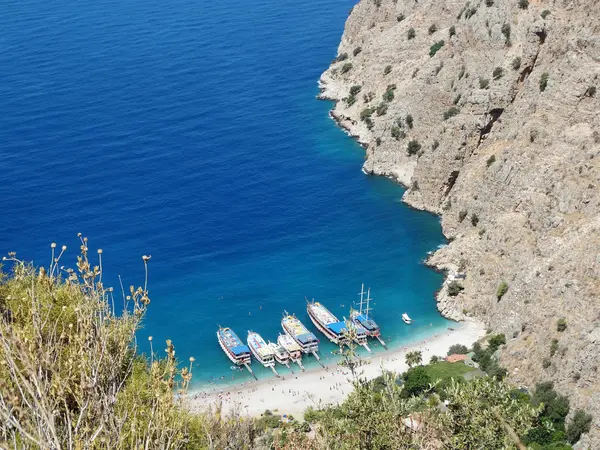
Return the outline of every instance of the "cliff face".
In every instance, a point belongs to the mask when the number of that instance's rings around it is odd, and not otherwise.
[[[584,407],[595,416],[593,430],[581,443],[600,449],[600,193],[600,91],[600,15],[600,3],[595,0],[530,0],[527,8],[521,8],[518,0],[361,0],[349,15],[337,59],[321,78],[322,96],[338,101],[331,115],[366,146],[365,172],[393,177],[408,187],[404,200],[411,205],[441,214],[444,232],[452,242],[432,256],[431,263],[439,267],[465,271],[464,291],[451,298],[443,288],[441,310],[459,320],[463,314],[477,316],[495,330],[505,333],[508,341],[500,357],[514,383],[528,385],[540,380],[555,380],[556,388],[571,397],[572,407]],[[567,329],[558,332],[557,320],[565,318]],[[503,281],[509,288],[499,299],[498,288]],[[552,339],[558,340],[558,350],[551,352]]]

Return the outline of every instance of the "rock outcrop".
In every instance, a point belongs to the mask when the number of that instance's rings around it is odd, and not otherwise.
[[[593,430],[579,443],[580,448],[600,448],[600,91],[600,17],[600,2],[593,0],[530,0],[528,6],[517,0],[363,0],[354,7],[348,19],[336,60],[321,78],[322,97],[337,101],[331,116],[366,147],[365,172],[392,177],[408,188],[403,199],[411,205],[441,214],[443,231],[451,242],[431,256],[430,263],[440,268],[465,271],[464,290],[451,298],[443,286],[440,309],[455,319],[465,314],[483,319],[490,328],[506,334],[508,341],[500,356],[514,383],[529,385],[541,380],[554,380],[557,389],[570,397],[573,407],[585,408],[595,416]],[[564,331],[557,330],[557,321],[563,317],[568,325]],[[558,351],[551,354],[551,340],[558,339]],[[498,288],[504,282],[509,289],[501,296]]]

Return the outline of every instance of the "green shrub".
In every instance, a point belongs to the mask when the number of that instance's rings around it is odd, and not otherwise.
[[[493,72],[493,78],[496,80],[500,79],[504,75],[504,71],[502,67],[496,67]]]
[[[387,65],[384,70],[384,75],[388,75],[392,71],[392,67],[391,65]]]
[[[566,330],[567,326],[567,322],[565,318],[559,318],[557,322],[557,330],[558,332],[562,332]]]
[[[521,66],[521,57],[515,57],[512,62],[512,68],[515,70],[519,70]]]
[[[566,433],[566,440],[572,444],[576,443],[580,439],[581,435],[590,431],[592,420],[593,419],[591,415],[580,409],[576,411],[567,428]]]
[[[488,345],[489,343],[488,349],[493,353],[502,345],[506,344],[506,338],[504,334],[501,333],[490,336],[488,339]]]
[[[550,75],[546,72],[545,72],[541,75],[540,79],[539,86],[541,92],[545,91],[545,90],[547,87],[549,76]]]
[[[407,146],[407,154],[411,156],[416,154],[421,148],[421,146],[418,141],[414,140],[410,140]]]
[[[552,13],[548,10],[545,10],[540,14],[543,19],[545,19]]]
[[[402,392],[401,390],[402,397],[407,397],[416,396],[428,390],[429,389],[429,385],[432,381],[428,374],[426,369],[422,366],[416,366],[418,367],[413,367],[408,370],[402,375],[403,385]]]
[[[346,63],[342,66],[341,71],[341,73],[344,74],[350,71],[353,67],[352,63]]]
[[[465,74],[466,69],[465,65],[462,65],[458,75],[458,78],[459,80],[462,79]]]
[[[348,106],[352,106],[356,101],[356,96],[352,95],[350,95],[345,99]]]
[[[461,222],[465,219],[467,215],[467,211],[465,210],[461,210],[458,216],[459,222]]]
[[[343,61],[347,59],[348,58],[348,54],[346,53],[342,53],[337,56],[336,57],[333,61],[334,63]]]
[[[349,95],[356,95],[361,92],[362,86],[358,85],[353,85],[350,89],[349,93],[351,94]]]
[[[496,159],[495,155],[491,155],[487,160],[487,162],[486,162],[488,169],[496,160]]]
[[[439,146],[439,142],[438,140],[434,140],[434,142],[432,144],[431,148],[434,152]]]
[[[479,219],[477,214],[475,213],[473,213],[471,217],[471,222],[473,226],[477,226],[478,222],[479,224]]]
[[[397,17],[397,21],[400,22],[404,20],[405,18],[404,14],[399,14]]]
[[[391,129],[391,135],[397,140],[404,139],[406,136],[405,132],[399,127],[395,125],[393,125]]]
[[[407,39],[410,40],[415,38],[416,34],[414,28],[410,28],[407,32]]]
[[[437,42],[430,47],[429,56],[432,57],[444,46],[445,42],[444,40],[441,40]]]
[[[434,34],[437,30],[438,29],[436,24],[435,23],[431,25],[430,26],[428,29],[428,34],[430,35]]]
[[[388,107],[386,103],[382,102],[377,106],[376,113],[379,116],[385,115],[387,112]]]
[[[469,351],[467,347],[461,344],[453,344],[449,349],[447,353],[448,357],[449,356],[453,354],[461,354],[466,355]]]
[[[484,78],[479,77],[479,85],[480,89],[488,89],[489,85],[489,80]]]
[[[365,121],[367,118],[371,118],[372,115],[375,109],[367,107],[361,111],[360,116],[361,121]]]
[[[502,25],[501,30],[502,34],[505,36],[505,41],[507,44],[510,43],[511,29],[510,25],[506,23]]]
[[[375,97],[375,93],[373,92],[369,92],[366,94],[364,94],[363,99],[365,103],[368,103],[372,101]]]
[[[451,26],[449,29],[449,36],[450,38],[456,35],[456,30],[455,26]]]
[[[497,295],[498,300],[499,300],[505,295],[509,288],[508,284],[504,281],[502,281],[499,286],[498,286],[496,295]]]
[[[353,50],[353,56],[356,56],[362,52],[362,47],[359,46],[357,47]]]
[[[383,100],[387,102],[391,102],[394,98],[394,90],[392,89],[388,89],[383,95]]]
[[[406,123],[409,128],[409,129],[413,129],[413,116],[410,114],[409,113],[406,117]]]
[[[558,349],[558,339],[552,339],[550,349],[550,355],[551,357],[554,356],[554,355]]]
[[[469,19],[474,15],[476,14],[477,10],[476,6],[471,8],[467,8],[465,12],[465,19]]]
[[[529,0],[519,0],[519,8],[522,9],[528,9],[529,5]]]
[[[542,363],[542,367],[545,369],[549,368],[551,366],[551,362],[550,359],[546,358],[543,358]]]
[[[448,120],[450,118],[455,116],[459,114],[459,110],[458,108],[453,106],[454,107],[452,107],[446,111],[445,111],[443,116],[444,118],[444,120]]]
[[[455,280],[452,281],[452,282],[448,284],[448,295],[453,296],[457,296],[460,292],[464,290],[464,287],[459,283]]]
[[[490,7],[494,5],[494,0],[485,0],[485,3],[487,7]]]

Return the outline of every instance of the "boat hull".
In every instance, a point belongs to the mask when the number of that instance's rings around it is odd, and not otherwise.
[[[322,324],[313,312],[309,305],[307,309],[308,314],[310,319],[317,329],[321,332],[333,343],[337,345],[347,342],[346,338],[335,333],[329,329],[326,325]]]
[[[318,352],[319,348],[319,343],[318,339],[314,341],[306,342],[302,342],[295,333],[286,326],[283,320],[282,322],[282,328],[286,334],[296,342],[300,347],[302,352],[306,354],[314,353]]]
[[[231,350],[226,346],[222,340],[220,333],[217,332],[217,336],[219,344],[223,351],[233,364],[240,366],[247,364],[251,364],[251,360],[250,355],[237,356],[231,352]]]

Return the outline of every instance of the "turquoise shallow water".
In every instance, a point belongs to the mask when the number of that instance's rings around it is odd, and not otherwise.
[[[21,257],[45,264],[51,240],[71,247],[68,256],[74,261],[77,231],[91,237],[91,246],[104,248],[105,268],[115,286],[120,273],[126,285],[142,281],[141,254],[152,254],[150,280],[152,303],[138,342],[145,351],[149,334],[157,344],[170,337],[180,358],[196,357],[195,384],[217,379],[243,381],[248,375],[232,372],[215,339],[216,325],[231,326],[243,339],[249,328],[275,340],[283,310],[294,312],[308,325],[304,297],[319,299],[340,317],[346,314],[363,281],[372,288],[376,316],[386,339],[393,347],[448,325],[436,312],[433,295],[441,283],[441,275],[421,265],[422,259],[444,241],[437,218],[401,204],[402,188],[387,180],[361,174],[364,151],[329,120],[330,103],[316,100],[317,80],[335,53],[352,0],[307,0],[303,2],[255,0],[237,3],[182,0],[47,2],[39,0],[7,0],[0,18],[0,104],[4,105],[0,137],[3,166],[0,193],[5,211],[0,226],[0,250],[17,250]],[[416,321],[409,328],[399,318],[406,310]],[[334,347],[324,343],[322,353],[326,358]],[[259,377],[269,376],[264,370],[257,370]]]

